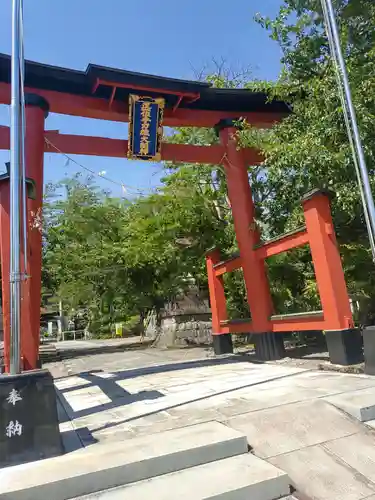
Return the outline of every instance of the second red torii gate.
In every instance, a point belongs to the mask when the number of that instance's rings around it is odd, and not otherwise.
[[[162,144],[162,159],[168,161],[219,164],[224,165],[240,256],[239,260],[222,264],[217,252],[209,254],[207,261],[213,319],[213,334],[215,351],[219,354],[231,350],[230,334],[252,331],[258,334],[258,344],[265,347],[259,351],[264,360],[269,358],[271,351],[281,356],[281,349],[272,350],[271,346],[280,345],[276,332],[285,331],[283,324],[291,325],[288,319],[272,319],[272,304],[269,285],[266,276],[264,259],[269,253],[271,244],[255,249],[259,242],[259,235],[254,224],[254,208],[247,172],[248,166],[261,163],[262,158],[258,151],[251,149],[237,150],[235,122],[241,117],[256,127],[268,127],[290,113],[288,106],[279,101],[269,102],[265,94],[236,89],[216,89],[205,83],[184,81],[138,74],[91,65],[83,72],[26,62],[26,174],[35,184],[35,192],[28,200],[28,247],[26,251],[30,276],[23,284],[23,299],[21,307],[21,347],[24,370],[36,368],[38,363],[41,286],[41,252],[42,238],[39,221],[42,209],[43,177],[43,152],[56,152],[126,158],[127,152],[127,140],[68,135],[45,130],[45,120],[49,112],[124,122],[128,120],[128,96],[141,91],[152,97],[164,97],[166,104],[163,124],[171,126],[216,127],[220,138],[220,144],[209,146]],[[347,363],[349,359],[348,346],[353,354],[358,355],[358,336],[352,328],[352,318],[343,273],[330,219],[329,207],[325,206],[323,219],[315,219],[315,232],[311,233],[312,221],[306,232],[299,235],[302,241],[312,243],[316,235],[321,233],[314,260],[319,290],[324,292],[322,329],[326,327],[334,332],[331,353],[339,362]],[[244,270],[244,277],[252,318],[244,328],[227,321],[221,271],[235,268],[233,262]],[[0,183],[0,235],[5,352],[6,370],[9,366],[9,190],[7,178]],[[10,56],[0,55],[0,104],[10,104]],[[9,128],[0,126],[0,149],[9,149]],[[333,263],[335,271],[331,279],[326,279],[324,275]],[[306,321],[293,321],[296,330],[305,328]],[[323,238],[322,226],[329,236]],[[288,248],[286,236],[283,245]]]

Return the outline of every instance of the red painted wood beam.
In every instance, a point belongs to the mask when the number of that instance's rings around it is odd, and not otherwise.
[[[80,96],[70,94],[32,88],[26,86],[25,91],[43,96],[48,102],[50,107],[50,111],[54,113],[85,117],[124,122],[128,121],[128,104],[115,102],[111,108],[107,100],[94,97]],[[0,83],[0,104],[10,104],[10,85],[5,83]]]
[[[56,148],[47,143],[45,145],[45,152],[54,153],[58,153],[57,149],[65,154],[75,154],[125,158],[127,154],[128,144],[127,140],[103,138],[99,137],[60,134],[56,131],[46,131],[45,136]],[[205,146],[197,146],[191,145],[163,143],[162,148],[162,159],[166,161],[194,163],[220,164],[225,153],[224,149],[221,145]],[[262,155],[255,150],[247,148],[244,152],[249,165],[254,165],[262,162]],[[8,127],[0,126],[0,149],[9,149],[10,145],[10,135]]]
[[[219,335],[231,333],[236,334],[246,334],[253,333],[253,326],[251,320],[250,322],[244,323],[235,323],[221,326],[221,330],[219,334]]]
[[[242,262],[241,257],[236,257],[236,258],[228,260],[229,261],[222,262],[215,266],[214,268],[216,276],[220,276],[226,273],[228,273],[240,268],[242,266]]]
[[[126,140],[84,136],[69,135],[46,131],[46,138],[52,142],[59,150],[67,154],[74,154],[91,155],[109,157],[117,157],[121,158],[126,157],[128,148],[128,141]],[[221,164],[225,152],[221,145],[203,146],[163,143],[161,151],[163,161],[194,163]],[[263,159],[262,155],[254,149],[246,149],[244,154],[249,165],[255,165],[261,163]],[[51,152],[57,152],[50,145],[46,144],[46,151]]]
[[[269,323],[269,327],[268,331],[279,332],[301,331],[320,330],[327,329],[327,322],[323,319],[318,319],[315,317],[307,317],[292,318],[276,320],[271,320]],[[263,332],[255,332],[251,321],[247,322],[241,322],[229,324],[221,325],[221,329],[219,333],[214,333],[217,335],[232,333],[233,334],[245,334],[252,333],[261,335]]]
[[[270,322],[271,328],[270,330],[274,332],[304,331],[323,330],[327,329],[327,323],[324,319],[320,319],[320,320],[315,317],[307,318],[302,318],[279,320],[273,320]]]
[[[9,127],[0,125],[0,150],[9,150],[10,148],[10,131]]]
[[[98,87],[101,85],[105,86],[137,90],[148,93],[156,93],[157,91],[156,89],[145,86],[131,84],[121,83],[105,80],[97,78],[96,82],[93,88],[93,93],[95,93]],[[192,99],[200,98],[200,94],[196,92],[192,93],[193,92],[188,92],[176,91],[165,89],[158,89],[159,95],[172,95],[179,96],[182,98],[186,97]]]
[[[122,102],[114,101],[110,107],[108,100],[95,97],[80,96],[71,94],[28,87],[24,90],[43,96],[49,103],[51,112],[61,114],[114,121],[127,122],[129,118],[128,115],[129,107],[127,102]],[[164,125],[173,127],[182,126],[205,127],[214,127],[221,119],[230,118],[236,118],[240,115],[248,121],[251,125],[261,128],[268,128],[285,117],[283,113],[256,113],[252,112],[244,113],[232,113],[217,111],[178,109],[176,111],[170,110],[165,110],[164,117]],[[6,83],[0,83],[0,104],[10,104],[10,85]]]
[[[307,233],[305,229],[290,235],[286,235],[286,236],[271,242],[263,244],[263,245],[255,250],[259,258],[264,259],[287,251],[294,248],[302,246],[309,243],[309,238]]]
[[[98,137],[80,136],[60,134],[46,131],[46,138],[52,142],[59,150],[67,154],[77,154],[124,158],[127,156],[128,144],[128,140],[102,138]],[[225,151],[220,145],[208,146],[197,146],[191,145],[163,143],[161,151],[163,160],[168,161],[194,163],[220,164]],[[253,163],[260,163],[261,157],[257,152],[250,150],[247,154]],[[46,147],[46,151],[51,152],[57,152],[54,148],[47,143]]]

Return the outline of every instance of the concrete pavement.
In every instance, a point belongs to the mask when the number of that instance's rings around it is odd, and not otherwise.
[[[144,436],[124,442],[102,444],[51,459],[0,470],[0,499],[23,500],[38,500],[45,498],[56,500],[74,499],[85,494],[84,498],[147,498],[152,490],[157,492],[157,499],[164,500],[175,498],[213,499],[219,496],[223,500],[239,499],[268,500],[284,497],[290,492],[288,475],[274,466],[248,452],[247,436],[218,422],[209,422]]]
[[[254,453],[288,474],[297,490],[312,500],[338,499],[343,500],[371,499],[375,493],[375,444],[373,431],[334,405],[332,399],[358,399],[358,393],[362,390],[368,400],[375,388],[375,377],[316,371],[281,363],[256,364],[232,358],[216,359],[207,357],[207,351],[197,349],[165,351],[149,349],[76,358],[51,365],[52,372],[61,378],[55,381],[60,394],[62,427],[70,435],[78,436],[74,446],[85,445],[94,448],[100,443],[118,442],[207,421],[216,420],[245,434]]]

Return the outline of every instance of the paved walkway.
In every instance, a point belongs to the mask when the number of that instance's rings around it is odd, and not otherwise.
[[[164,351],[149,349],[145,351],[131,351],[82,357],[51,364],[49,369],[59,378],[56,382],[62,403],[60,410],[62,431],[72,436],[72,425],[84,445],[99,446],[95,443],[125,440],[138,436],[206,421],[217,420],[245,433],[255,454],[266,459],[287,472],[299,492],[312,500],[338,499],[343,500],[375,499],[375,439],[372,431],[334,407],[329,401],[333,395],[373,388],[375,393],[375,378],[362,375],[353,375],[315,371],[280,363],[257,364],[231,358],[219,359],[208,358],[205,350]]]
[[[128,347],[137,344],[141,341],[139,336],[128,336],[130,337],[107,339],[80,340],[70,341],[61,341],[55,343],[56,348],[60,351],[69,350],[73,350],[77,351],[82,350],[95,350],[99,348],[103,348],[103,351],[108,350],[112,348],[116,348],[121,349],[121,347]]]

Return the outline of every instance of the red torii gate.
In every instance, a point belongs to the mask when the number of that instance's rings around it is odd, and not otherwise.
[[[248,166],[262,163],[262,157],[256,149],[237,149],[235,124],[240,116],[256,127],[268,128],[291,112],[284,102],[276,101],[269,103],[265,94],[239,89],[216,89],[205,83],[170,79],[89,65],[85,73],[26,61],[26,174],[32,185],[27,202],[28,224],[28,239],[27,258],[31,276],[23,283],[21,313],[21,348],[24,370],[35,369],[38,365],[41,289],[41,255],[42,237],[38,223],[42,208],[43,180],[43,157],[45,152],[57,152],[127,158],[127,140],[70,135],[45,130],[45,122],[48,112],[123,122],[129,121],[129,94],[138,94],[165,98],[164,122],[165,126],[215,127],[220,138],[220,144],[209,146],[198,146],[166,143],[162,145],[162,160],[224,165],[240,256],[223,262],[217,250],[207,253],[207,264],[212,312],[214,346],[216,354],[232,352],[231,333],[257,333],[257,351],[261,360],[283,356],[283,344],[279,332],[294,330],[327,330],[326,334],[332,361],[344,364],[358,360],[361,354],[360,337],[354,328],[347,291],[331,218],[328,198],[321,192],[313,193],[303,202],[307,226],[296,233],[285,235],[264,244],[260,244],[259,233],[254,223],[254,208],[247,170]],[[269,286],[265,269],[265,258],[306,243],[310,244],[323,310],[302,315],[274,316]],[[5,356],[6,371],[9,370],[10,319],[9,314],[9,175],[3,175],[0,184],[0,235]],[[243,321],[227,321],[222,274],[242,267],[252,319]],[[0,54],[0,104],[10,104],[10,56]],[[10,149],[9,128],[0,126],[0,149]]]

